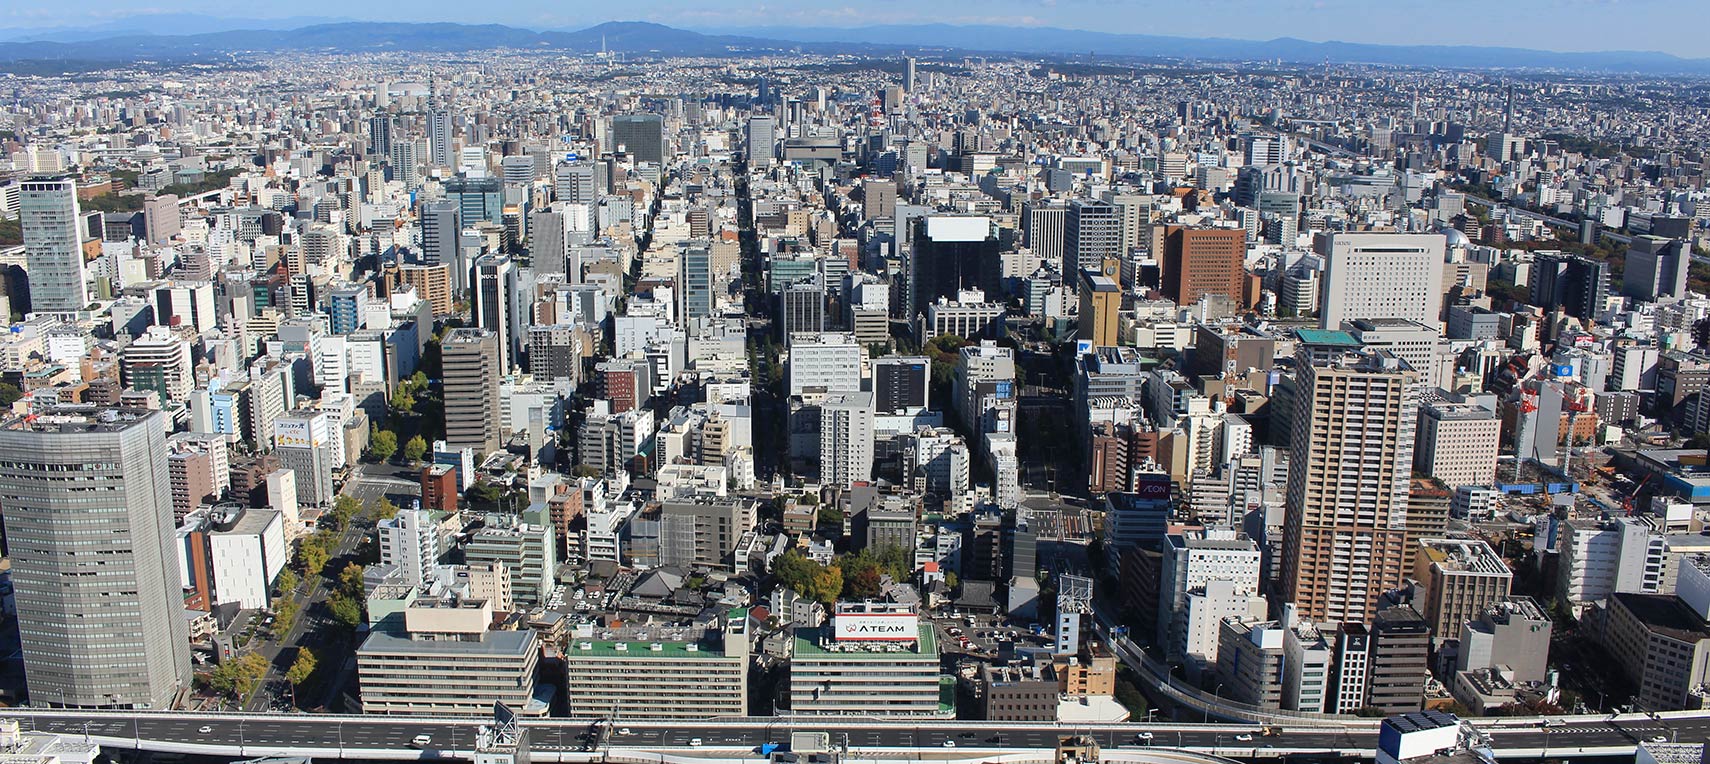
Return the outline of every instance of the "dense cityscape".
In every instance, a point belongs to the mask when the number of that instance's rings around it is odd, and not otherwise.
[[[1282,758],[1424,764],[1581,759],[1698,764],[1710,731],[1710,296],[1710,80],[1660,75],[914,50],[606,50],[314,51],[0,72],[0,311],[11,325],[0,337],[0,751],[20,762],[457,759],[485,762],[1209,762]]]

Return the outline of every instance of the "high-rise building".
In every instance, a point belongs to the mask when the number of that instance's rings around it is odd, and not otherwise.
[[[768,167],[774,160],[776,152],[776,120],[773,116],[751,116],[747,124],[746,139],[749,163],[752,167]]]
[[[426,265],[446,265],[456,268],[461,226],[458,206],[454,200],[439,200],[422,204],[420,215],[420,225],[422,236],[421,262]]]
[[[1105,273],[1083,270],[1081,279],[1079,325],[1076,339],[1091,341],[1095,347],[1120,345],[1119,316],[1122,305],[1122,291],[1117,281]],[[1115,265],[1115,260],[1108,260],[1109,265]]]
[[[501,179],[494,177],[454,177],[444,183],[446,199],[456,202],[460,223],[465,226],[472,226],[481,221],[503,224],[503,196]]]
[[[5,494],[6,529],[26,683],[32,703],[42,707],[166,709],[191,682],[188,636],[176,554],[173,509],[164,425],[160,412],[68,407],[10,421],[0,427],[0,494]]]
[[[1655,301],[1662,297],[1684,297],[1691,260],[1690,247],[1685,240],[1646,235],[1635,237],[1628,250],[1623,273],[1622,294],[1643,301]]]
[[[1423,600],[1424,609],[1422,614],[1437,640],[1460,639],[1463,624],[1478,617],[1486,608],[1509,597],[1513,574],[1507,564],[1486,541],[1476,539],[1425,538],[1418,540],[1412,577],[1421,584],[1422,591],[1416,592],[1415,601]]]
[[[393,135],[395,128],[394,118],[387,114],[380,114],[369,118],[369,130],[370,134],[368,148],[369,154],[380,157],[390,157],[393,149]]]
[[[82,244],[81,216],[75,180],[68,176],[30,178],[20,184],[19,214],[29,286],[28,293],[32,312],[69,314],[83,309],[90,303]]]
[[[1025,244],[1033,252],[1033,259],[1043,262],[1065,264],[1064,255],[1065,231],[1067,208],[1060,200],[1047,199],[1027,204],[1025,215]]]
[[[1246,278],[1244,267],[1246,248],[1245,232],[1239,229],[1209,229],[1166,226],[1164,232],[1161,283],[1163,294],[1180,305],[1192,305],[1206,295],[1221,295],[1227,297],[1237,306],[1242,305]]]
[[[983,216],[930,215],[915,220],[913,252],[910,258],[910,303],[909,318],[926,311],[927,306],[941,297],[956,298],[960,290],[979,289],[990,295],[1002,295],[1002,266],[996,229],[991,218]]]
[[[872,476],[874,436],[873,429],[873,394],[869,392],[848,392],[829,397],[820,405],[820,451],[821,483],[847,488],[855,484],[870,481]]]
[[[1063,262],[1061,271],[1068,279],[1084,270],[1099,270],[1106,258],[1118,259],[1122,256],[1123,221],[1121,212],[1110,202],[1092,199],[1073,199],[1068,205],[1064,219]]]
[[[450,167],[453,161],[452,150],[452,119],[449,111],[433,110],[428,115],[429,162],[435,167]]]
[[[647,162],[664,165],[665,147],[662,116],[655,114],[613,115],[610,119],[612,148],[632,156],[637,163]]]
[[[419,586],[427,582],[432,567],[439,562],[440,541],[436,524],[427,510],[402,509],[393,518],[379,521],[376,526],[379,545],[380,560],[382,564],[396,566],[404,582]]]
[[[1584,319],[1593,319],[1602,308],[1609,290],[1607,265],[1602,261],[1565,253],[1537,252],[1529,272],[1529,303],[1549,311],[1559,308],[1568,315]]]
[[[487,254],[477,258],[471,269],[470,280],[472,303],[471,313],[476,325],[495,334],[499,353],[497,360],[501,376],[521,361],[521,349],[526,338],[524,327],[526,322],[516,269],[510,257],[502,254]]]
[[[182,226],[182,216],[178,204],[178,196],[171,194],[145,196],[143,204],[144,234],[150,244],[165,244],[180,233]]]
[[[445,439],[452,448],[473,448],[482,455],[499,448],[499,410],[500,350],[497,335],[485,329],[460,328],[447,332],[442,343],[443,382],[445,402]]]
[[[1415,432],[1417,373],[1388,353],[1359,351],[1346,333],[1301,331],[1284,520],[1283,600],[1295,603],[1305,617],[1326,622],[1369,621],[1383,592],[1399,587],[1406,572],[1406,519]]]
[[[577,161],[558,164],[554,177],[554,200],[574,204],[596,204],[601,190],[597,177],[603,166],[587,161]]]
[[[1322,281],[1320,305],[1320,328],[1339,329],[1344,321],[1362,318],[1396,318],[1412,320],[1434,327],[1440,325],[1446,238],[1441,234],[1355,233],[1339,232],[1320,240],[1320,255],[1326,258],[1326,268]]]
[[[923,411],[928,407],[930,384],[930,360],[924,357],[890,356],[876,359],[871,362],[870,378],[875,413],[885,416]]]
[[[1368,696],[1366,706],[1380,710],[1387,716],[1421,710],[1424,700],[1424,682],[1429,673],[1429,654],[1431,631],[1425,619],[1412,606],[1402,605],[1378,610],[1371,620],[1371,650],[1368,662]]]

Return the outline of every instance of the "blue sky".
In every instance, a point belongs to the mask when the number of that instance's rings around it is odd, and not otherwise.
[[[1188,36],[1263,39],[1287,35],[1304,39],[1388,43],[1500,45],[1553,50],[1656,50],[1689,57],[1710,57],[1710,3],[1705,0],[978,0],[697,0],[632,0],[619,4],[578,0],[415,0],[350,3],[346,0],[297,0],[287,5],[236,5],[227,0],[7,0],[0,9],[0,28],[77,27],[108,23],[138,13],[182,12],[246,18],[277,16],[321,16],[383,20],[500,23],[537,28],[579,28],[609,20],[644,20],[697,29],[766,25],[842,26],[934,22],[1046,26]]]

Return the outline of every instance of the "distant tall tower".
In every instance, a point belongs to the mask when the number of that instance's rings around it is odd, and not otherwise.
[[[3,496],[23,663],[31,702],[40,707],[166,709],[191,680],[187,625],[178,573],[168,455],[160,412],[69,407],[6,422],[0,429],[0,491]]]
[[[1419,374],[1390,354],[1363,350],[1350,339],[1332,338],[1324,342],[1302,342],[1298,354],[1288,480],[1286,486],[1282,571],[1283,601],[1295,603],[1302,615],[1316,621],[1368,623],[1375,613],[1381,593],[1399,586],[1406,572],[1406,520],[1412,464]]]
[[[776,119],[770,116],[752,116],[747,123],[747,149],[750,166],[766,167],[772,164],[776,151]]]
[[[1507,88],[1506,97],[1506,102],[1504,114],[1504,122],[1502,131],[1504,135],[1512,135],[1512,123],[1514,103],[1514,87],[1511,83]]]
[[[374,156],[388,158],[392,156],[394,125],[391,115],[380,114],[371,118],[369,123],[370,127],[369,153]]]
[[[75,313],[89,304],[85,262],[81,246],[80,211],[75,181],[69,175],[27,179],[20,186],[19,207],[32,313]]]
[[[449,167],[453,164],[452,145],[452,117],[449,111],[436,108],[428,113],[429,153],[429,163],[436,167]]]
[[[905,63],[903,86],[904,90],[911,93],[915,91],[917,86],[917,59],[911,56],[904,59]]]

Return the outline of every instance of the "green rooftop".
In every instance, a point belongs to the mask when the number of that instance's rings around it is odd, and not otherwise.
[[[1361,347],[1361,343],[1348,332],[1337,330],[1307,329],[1299,329],[1295,332],[1301,342],[1314,345],[1329,345],[1353,347]]]
[[[821,646],[818,636],[829,627],[810,629],[798,629],[794,644],[794,654],[802,656],[824,656],[834,658],[846,658],[858,660],[917,660],[928,657],[935,662],[939,654],[934,628],[930,622],[922,622],[917,643],[898,652],[890,652],[882,649],[849,651],[830,651]],[[905,645],[908,643],[894,642],[889,644]]]

